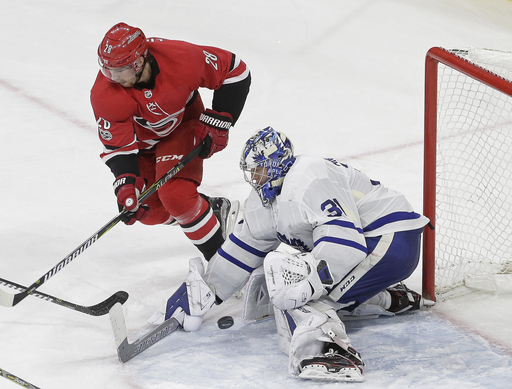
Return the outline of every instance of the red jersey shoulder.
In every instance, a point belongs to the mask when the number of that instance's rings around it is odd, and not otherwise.
[[[190,84],[194,90],[199,87],[203,87],[211,89],[218,89],[226,78],[229,72],[233,55],[231,52],[219,48],[207,46],[202,46],[183,41],[171,40],[167,40],[159,38],[148,38],[149,52],[155,56],[161,72],[175,77],[183,83]]]

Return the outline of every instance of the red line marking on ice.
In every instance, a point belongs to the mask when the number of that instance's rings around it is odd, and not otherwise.
[[[486,341],[492,346],[512,356],[512,348],[507,344],[499,339],[491,337],[490,335],[485,332],[480,330],[475,326],[468,324],[461,320],[456,318],[445,312],[435,311],[433,314],[450,323],[454,326],[471,335],[480,337]]]
[[[36,105],[49,111],[55,114],[74,125],[83,128],[91,129],[91,126],[74,117],[67,112],[60,109],[48,103],[41,99],[27,93],[22,89],[3,79],[0,79],[0,86],[10,91],[15,93],[24,98],[30,101]]]
[[[386,148],[361,153],[342,157],[338,159],[341,161],[346,160],[357,159],[361,159],[366,157],[380,154],[384,154],[395,151],[402,150],[405,148],[412,146],[414,147],[418,146],[422,146],[424,143],[423,138],[421,141],[411,142],[404,144],[397,145]]]

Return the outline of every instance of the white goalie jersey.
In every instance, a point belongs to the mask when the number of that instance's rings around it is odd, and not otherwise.
[[[310,252],[318,259],[327,260],[335,283],[339,281],[368,255],[365,238],[378,236],[389,233],[423,228],[428,222],[427,218],[413,211],[412,206],[401,193],[387,188],[358,170],[334,160],[302,155],[298,156],[294,164],[285,177],[281,192],[269,207],[264,207],[256,191],[252,190],[244,205],[244,218],[211,260],[205,278],[206,282],[214,287],[218,296],[224,300],[244,286],[253,270],[261,266],[267,253],[277,249],[282,242],[301,252]]]

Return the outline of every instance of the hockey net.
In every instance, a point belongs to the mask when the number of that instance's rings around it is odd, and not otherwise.
[[[485,290],[491,291],[493,287],[512,290],[512,203],[512,53],[485,49],[446,50],[441,48],[431,48],[427,54],[425,88],[425,132],[424,213],[436,228],[425,230],[423,252],[423,296],[433,299],[442,300],[470,292],[479,285]]]

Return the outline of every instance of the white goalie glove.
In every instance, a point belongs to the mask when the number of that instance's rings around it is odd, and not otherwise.
[[[317,268],[320,267],[323,274],[327,274],[327,277],[323,277],[325,283],[332,283],[328,267],[325,261],[318,261],[311,253],[297,254],[293,254],[274,251],[268,254],[264,260],[264,269],[266,282],[270,299],[275,307],[281,310],[285,310],[297,308],[304,305],[309,301],[317,299],[324,294],[325,290]]]

